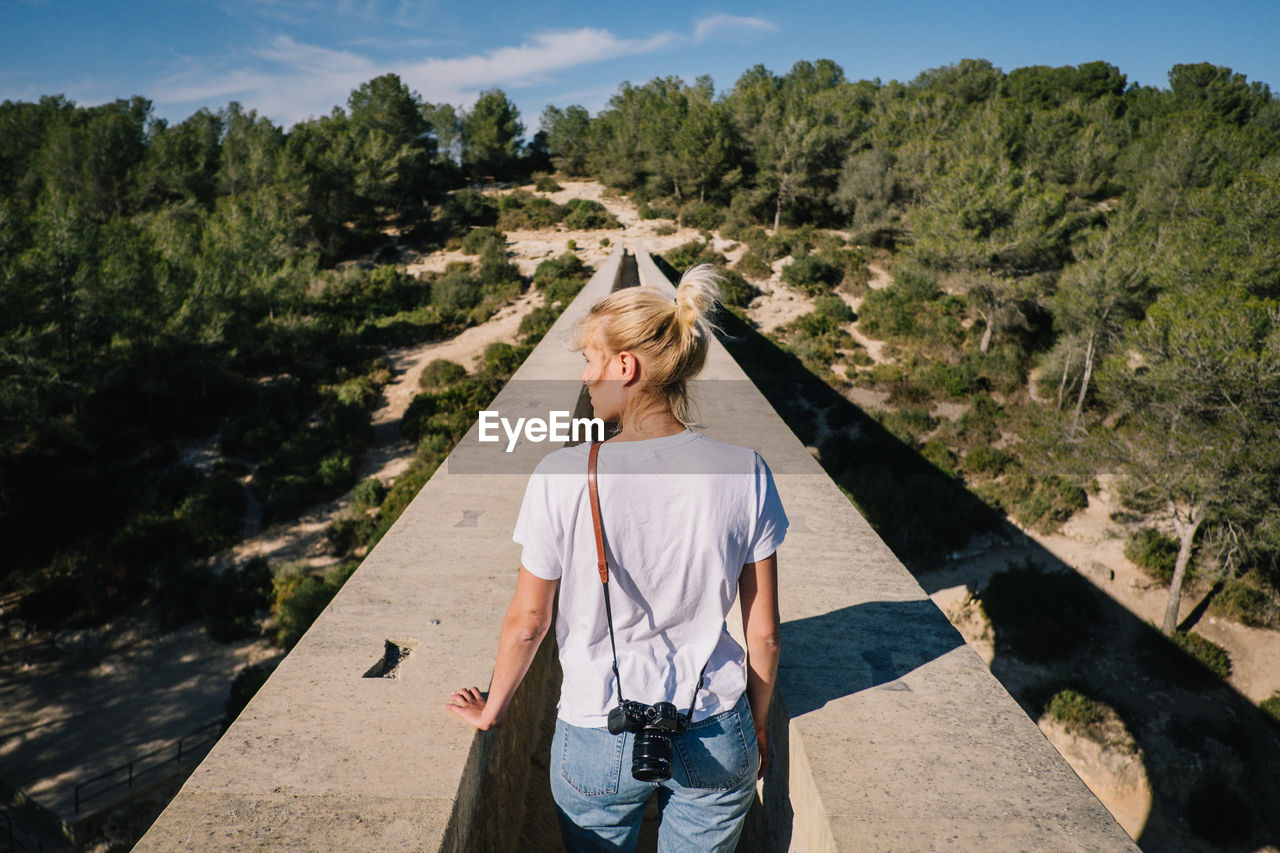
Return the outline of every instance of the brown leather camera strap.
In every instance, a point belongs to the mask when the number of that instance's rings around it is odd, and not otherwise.
[[[607,563],[604,546],[602,525],[597,484],[597,459],[601,442],[593,442],[589,452],[588,477],[589,494],[594,530],[598,561],[598,569],[602,583],[607,585],[608,581]]]
[[[603,532],[597,483],[597,460],[601,442],[593,442],[589,451],[588,472],[588,486],[598,563],[598,569],[603,586],[606,617],[613,659],[613,669],[619,705],[624,701],[621,692],[621,683],[611,611],[606,554],[604,544]]]

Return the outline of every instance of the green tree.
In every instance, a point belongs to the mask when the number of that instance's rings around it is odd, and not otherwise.
[[[1139,317],[1150,298],[1150,288],[1144,266],[1123,233],[1107,230],[1093,239],[1082,260],[1065,270],[1052,301],[1055,323],[1064,335],[1066,349],[1058,392],[1058,408],[1062,407],[1068,376],[1077,350],[1082,358],[1078,392],[1068,436],[1073,439],[1079,435],[1081,418],[1095,365],[1109,354],[1119,339],[1126,323]]]
[[[482,93],[473,107],[462,116],[461,125],[462,163],[464,171],[473,180],[489,177],[504,179],[515,177],[519,166],[520,139],[524,131],[517,108],[500,89],[492,89]]]
[[[1280,227],[1280,181],[1276,176],[1245,176],[1226,193],[1203,191],[1189,197],[1190,215],[1161,235],[1165,248],[1151,274],[1162,291],[1140,324],[1133,326],[1107,364],[1101,383],[1118,426],[1103,436],[1103,444],[1137,502],[1166,513],[1178,534],[1179,546],[1162,630],[1169,635],[1176,627],[1181,587],[1197,535],[1206,523],[1248,533],[1274,523],[1274,508],[1280,498],[1280,283],[1276,276],[1278,253],[1273,236]]]
[[[588,111],[582,106],[572,105],[563,109],[550,105],[545,108],[540,119],[540,127],[546,132],[549,152],[555,168],[572,176],[586,176],[590,145],[591,120]]]

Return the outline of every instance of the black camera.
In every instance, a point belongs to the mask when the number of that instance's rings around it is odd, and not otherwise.
[[[632,758],[632,774],[636,780],[650,782],[661,782],[670,779],[673,753],[671,738],[682,733],[688,726],[688,717],[678,711],[671,702],[661,702],[651,705],[629,700],[624,700],[608,714],[608,729],[615,736],[627,731],[636,732]]]

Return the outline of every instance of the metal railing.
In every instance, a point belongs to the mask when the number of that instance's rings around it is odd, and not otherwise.
[[[200,727],[166,745],[143,754],[126,763],[79,783],[74,789],[75,813],[79,814],[84,804],[120,787],[126,787],[131,791],[139,779],[171,765],[177,765],[197,754],[200,748],[217,740],[222,731],[222,721],[215,721]],[[112,778],[116,780],[88,793],[83,792],[89,787]]]

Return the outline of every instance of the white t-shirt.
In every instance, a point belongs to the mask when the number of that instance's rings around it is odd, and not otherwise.
[[[727,632],[725,619],[737,595],[742,565],[769,557],[783,541],[788,523],[768,466],[755,450],[722,442],[686,429],[679,434],[640,441],[603,443],[597,462],[598,486],[609,571],[609,587],[623,698],[650,703],[671,700],[682,713],[688,709],[704,663],[705,678],[694,707],[694,721],[731,709],[746,688],[745,653]],[[588,443],[551,452],[537,465],[529,481],[512,538],[523,546],[522,567],[544,580],[560,579],[557,635],[563,678],[558,716],[569,724],[602,728],[617,697],[587,486]]]

